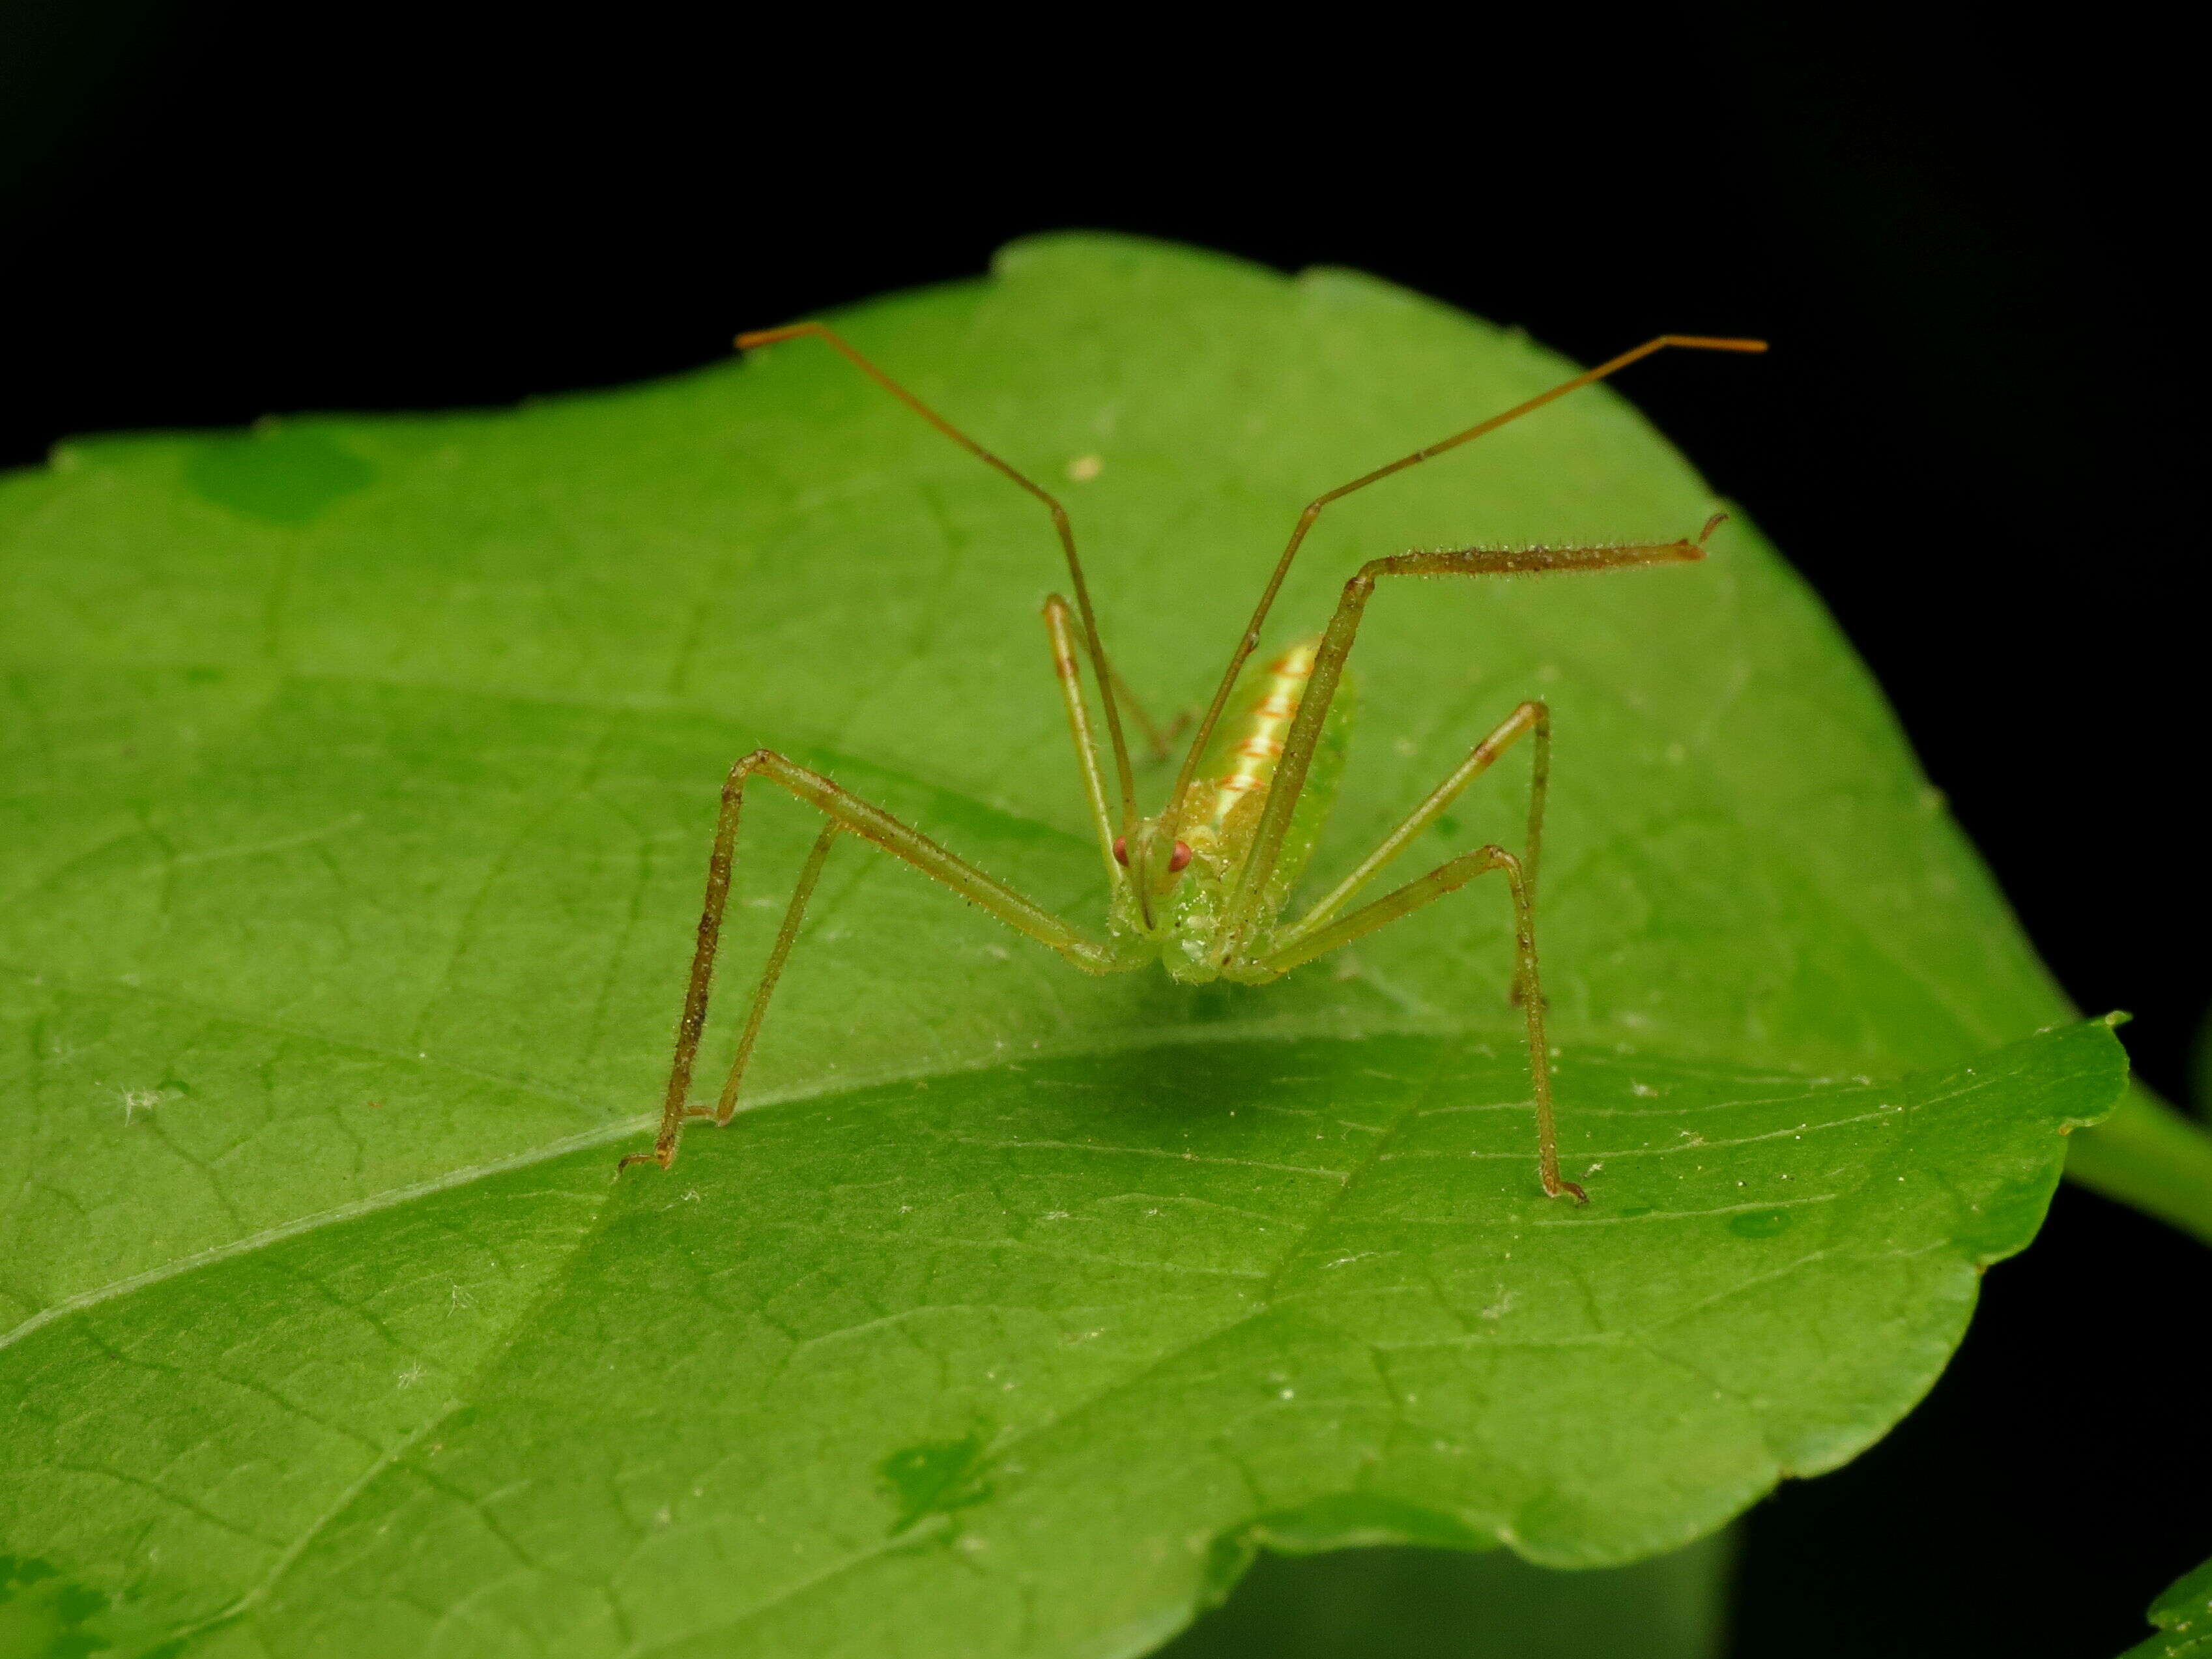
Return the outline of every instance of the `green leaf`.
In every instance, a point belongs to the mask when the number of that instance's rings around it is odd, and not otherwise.
[[[763,742],[817,765],[1086,926],[1104,908],[1036,609],[1060,577],[1041,514],[818,349],[797,344],[664,384],[487,416],[266,422],[252,435],[102,440],[0,485],[0,1102],[21,1174],[0,1212],[1,1544],[118,1650],[190,1653],[1137,1653],[1223,1595],[1255,1553],[1380,1542],[1512,1549],[1547,1565],[1619,1564],[1686,1544],[1789,1474],[1831,1468],[1880,1435],[1927,1389],[1965,1327],[1980,1267],[2030,1241],[2062,1163],[2063,1133],[2112,1104],[2124,1063],[2104,1024],[2050,1030],[2067,1012],[1818,605],[1740,519],[1698,568],[1382,592],[1358,647],[1362,725],[1315,875],[1342,870],[1520,696],[1545,696],[1559,732],[1543,927],[1569,1171],[1593,1188],[1582,1212],[1536,1196],[1504,896],[1482,887],[1264,989],[1083,978],[909,872],[848,844],[833,860],[763,1042],[750,1113],[690,1139],[677,1169],[611,1179],[658,1094],[723,769]],[[1069,496],[1119,665],[1164,709],[1200,702],[1296,510],[1321,489],[1556,381],[1565,367],[1521,337],[1345,272],[1287,280],[1190,251],[1082,236],[1021,245],[992,281],[878,301],[846,319],[855,343]],[[1283,638],[1313,628],[1354,560],[1407,546],[1691,533],[1713,505],[1697,477],[1616,396],[1586,392],[1325,515],[1278,611]],[[815,824],[768,798],[747,817],[713,1064]],[[1466,800],[1433,855],[1515,835],[1518,784],[1498,778]],[[1755,362],[1686,360],[1638,373],[1755,374]]]
[[[2160,1632],[2130,1649],[2123,1659],[2206,1659],[2212,1655],[2212,1561],[2208,1561],[2172,1583],[2150,1607],[2147,1618]]]

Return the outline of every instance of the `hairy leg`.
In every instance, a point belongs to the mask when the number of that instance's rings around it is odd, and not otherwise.
[[[1083,690],[1077,653],[1076,625],[1066,601],[1055,593],[1047,599],[1043,611],[1073,742],[1085,794],[1097,830],[1109,892],[1127,877],[1112,853],[1117,830],[1110,811]]]
[[[1549,711],[1542,702],[1525,702],[1472,749],[1464,760],[1345,878],[1291,927],[1273,934],[1271,949],[1284,950],[1324,925],[1420,836],[1426,831],[1473,781],[1486,771],[1501,753],[1524,737],[1532,739],[1533,759],[1527,842],[1521,856],[1526,882],[1534,894],[1549,774],[1550,744]]]
[[[1286,972],[1405,917],[1492,871],[1503,872],[1509,884],[1514,911],[1516,958],[1516,980],[1524,1019],[1537,1123],[1540,1176],[1547,1196],[1571,1196],[1578,1205],[1588,1202],[1583,1188],[1560,1177],[1545,1019],[1535,938],[1534,884],[1522,860],[1497,846],[1487,846],[1452,859],[1427,874],[1345,917],[1265,952],[1258,957],[1261,966],[1277,973]]]
[[[1322,512],[1333,502],[1489,434],[1582,387],[1603,380],[1656,352],[1671,348],[1762,354],[1767,348],[1762,340],[1669,334],[1659,336],[1489,418],[1364,474],[1314,499],[1304,510],[1228,662],[1218,687],[1199,726],[1177,778],[1169,812],[1169,833],[1180,826],[1196,768],[1250,653],[1257,648],[1268,613],[1305,538]]]
[[[737,1097],[769,1002],[781,975],[810,900],[835,841],[845,830],[833,819],[822,830],[803,866],[749,1012],[726,1083],[712,1115],[718,1127],[726,1125],[735,1112]],[[686,1115],[705,1115],[703,1109],[687,1108]]]
[[[1291,727],[1223,928],[1224,955],[1246,955],[1245,941],[1267,925],[1259,912],[1307,777],[1326,716],[1341,684],[1343,671],[1377,580],[1385,576],[1503,575],[1605,570],[1659,563],[1694,562],[1703,558],[1705,543],[1726,514],[1715,514],[1698,537],[1669,543],[1411,552],[1370,561],[1347,582],[1316,653],[1308,685]]]
[[[1056,951],[1079,968],[1097,975],[1115,971],[1111,954],[1058,918],[874,805],[778,753],[763,748],[737,762],[724,786],[695,952],[664,1103],[661,1127],[653,1152],[624,1157],[617,1169],[648,1160],[666,1168],[672,1163],[689,1110],[688,1096],[707,1013],[746,784],[755,775],[775,784],[823,813],[839,832],[853,834],[900,858],[1023,933]],[[826,831],[811,855],[755,1007],[740,1066],[781,966],[830,841]],[[726,1118],[734,1097],[735,1078],[717,1115]]]
[[[1163,727],[1150,714],[1143,702],[1137,696],[1117,665],[1109,662],[1109,671],[1119,704],[1130,714],[1143,734],[1151,762],[1160,762],[1170,757],[1171,740],[1190,724],[1190,712],[1180,711]],[[1067,602],[1056,592],[1047,599],[1045,609],[1048,627],[1054,631],[1056,667],[1060,657],[1060,635],[1064,633],[1068,639],[1067,652],[1071,656],[1079,645],[1088,650],[1079,622],[1071,613]],[[1060,613],[1059,621],[1053,620],[1055,609]]]

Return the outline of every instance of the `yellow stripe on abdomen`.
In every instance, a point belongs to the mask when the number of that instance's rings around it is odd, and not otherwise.
[[[1213,782],[1213,798],[1207,823],[1218,834],[1240,801],[1265,789],[1271,781],[1315,662],[1317,641],[1297,644],[1268,667],[1259,695],[1242,718],[1241,726],[1228,750],[1232,758],[1230,770]]]

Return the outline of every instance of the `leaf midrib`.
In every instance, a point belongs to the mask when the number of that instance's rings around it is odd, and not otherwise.
[[[313,1231],[642,1132],[653,1120],[642,1115],[630,1121],[597,1127],[507,1159],[459,1170],[310,1216],[85,1293],[34,1316],[0,1339],[3,1348],[67,1314]],[[1373,1140],[1322,1206],[1297,1228],[1248,1312],[1153,1358],[991,1450],[993,1462],[1136,1386],[1164,1368],[1276,1310],[1283,1276],[1363,1178],[1381,1163],[1404,1126],[1420,1113],[1450,1060],[1476,1034],[1464,1033],[1437,1053],[1422,1079],[1407,1089],[1385,1131]],[[267,1598],[321,1534],[345,1514],[380,1474],[430,1430],[412,1432],[377,1459],[303,1534],[283,1550],[268,1574],[197,1629],[206,1630],[235,1619]],[[574,1265],[606,1227],[616,1186],[611,1178],[597,1203],[596,1212],[471,1375],[477,1380],[491,1373],[526,1333],[536,1313],[568,1286]],[[895,1547],[915,1541],[906,1536],[857,1553],[718,1624],[659,1644],[661,1648],[741,1626],[796,1596]],[[1148,1033],[1148,1040],[1089,1046],[1072,1052],[1103,1054],[1198,1042],[1304,1041],[1310,1036],[1212,1027]],[[876,1085],[848,1083],[793,1091],[763,1105],[853,1093]],[[928,1069],[914,1076],[1007,1069],[1002,1064]],[[659,1650],[629,1645],[625,1651],[641,1656]],[[1419,1036],[1435,1033],[1394,1031],[1372,1035]],[[450,1402],[429,1426],[451,1415]]]
[[[1,1352],[67,1316],[307,1234],[570,1154],[644,1134],[658,1124],[657,1111],[592,1127],[504,1158],[461,1168],[289,1220],[64,1298],[0,1333]],[[1458,1041],[1508,1041],[1510,1033],[1400,1019],[1314,1030],[1287,1029],[1279,1021],[1260,1019],[1129,1030],[1116,1037],[1038,1048],[1020,1061],[1116,1057],[1159,1048],[1223,1042],[1261,1042],[1280,1046],[1300,1042],[1429,1037]],[[80,994],[122,994],[200,1012],[253,1028],[373,1054],[400,1063],[452,1071],[580,1110],[586,1103],[533,1084],[433,1055],[386,1049],[308,1028],[291,1026],[201,1001],[116,981],[88,985],[1,962],[0,971]],[[764,1091],[747,1101],[744,1112],[851,1094],[900,1083],[1019,1068],[995,1056],[988,1060],[898,1068],[865,1077],[846,1077]],[[1640,1047],[1636,1057],[1658,1062],[1692,1058]],[[1813,1081],[1831,1073],[1808,1068],[1784,1075]],[[1358,1173],[1355,1169],[1340,1188],[1339,1202]]]
[[[657,1110],[592,1127],[499,1160],[466,1167],[307,1214],[70,1296],[29,1316],[0,1335],[2,1351],[67,1315],[307,1233],[585,1150],[647,1133],[659,1124]],[[1282,1046],[1300,1042],[1433,1037],[1481,1040],[1492,1034],[1423,1025],[1417,1023],[1362,1024],[1356,1030],[1285,1030],[1279,1022],[1222,1022],[1131,1031],[1116,1039],[1045,1046],[1031,1051],[1019,1065],[1039,1060],[1108,1059],[1153,1049],[1225,1042],[1262,1042]],[[46,975],[44,983],[71,990],[136,996],[236,1021],[243,1024],[376,1054],[404,1063],[458,1071],[569,1106],[583,1104],[541,1088],[438,1058],[380,1049],[306,1029],[288,1027],[198,1002],[117,982],[89,987]],[[994,1056],[988,1060],[902,1068],[862,1078],[845,1077],[762,1092],[744,1103],[742,1113],[860,1092],[905,1082],[1018,1069],[1018,1066]],[[13,964],[0,963],[0,971],[33,975]]]

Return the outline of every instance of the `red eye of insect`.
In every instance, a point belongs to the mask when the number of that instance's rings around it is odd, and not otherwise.
[[[1180,872],[1188,865],[1193,856],[1192,849],[1184,842],[1177,841],[1175,844],[1169,865],[1170,872]]]
[[[1127,866],[1128,861],[1127,854],[1126,837],[1116,836],[1112,845],[1112,853],[1115,859],[1119,864]]]

